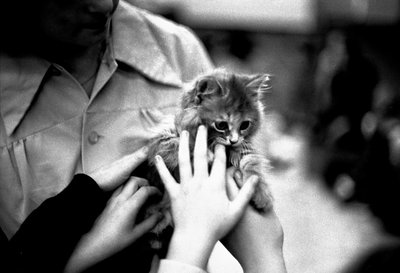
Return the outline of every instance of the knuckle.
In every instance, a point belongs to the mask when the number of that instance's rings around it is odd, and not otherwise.
[[[131,176],[129,180],[131,184],[132,183],[135,184],[137,186],[143,186],[148,185],[148,180],[147,180],[144,178],[133,176]]]
[[[141,187],[138,191],[138,193],[144,196],[145,196],[149,195],[150,191],[149,187],[150,188],[151,187],[145,186],[143,187]]]
[[[158,189],[152,186],[145,186],[141,187],[138,191],[139,193],[139,190],[141,194],[146,197],[157,193],[158,191]]]

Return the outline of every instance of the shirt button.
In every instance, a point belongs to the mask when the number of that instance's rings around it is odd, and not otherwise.
[[[88,139],[89,143],[93,145],[97,143],[98,143],[99,139],[100,139],[100,135],[97,132],[93,131],[89,134]]]

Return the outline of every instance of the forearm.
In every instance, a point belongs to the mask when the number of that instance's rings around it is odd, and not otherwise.
[[[215,238],[209,238],[209,236],[205,235],[182,232],[178,232],[180,231],[174,233],[171,240],[168,251],[166,259],[176,261],[182,263],[191,265],[205,270],[210,256],[213,249],[217,241]]]
[[[277,273],[285,273],[286,269],[282,250],[283,244],[283,231],[278,218],[273,211],[268,213],[268,215],[262,215],[252,210],[248,210],[244,217],[240,220],[238,224],[222,241],[225,246],[238,261],[243,268],[245,273],[256,273],[260,272]]]
[[[238,261],[242,267],[245,273],[257,273],[261,272],[276,273],[285,273],[286,269],[283,255],[282,248],[269,246],[267,244],[250,242],[239,244],[235,244],[234,242],[228,243],[224,240],[224,244],[231,253]]]
[[[257,255],[261,259],[253,259],[255,260],[250,259],[241,262],[241,264],[245,273],[257,273],[261,272],[276,273],[286,273],[286,268],[284,260],[282,251],[276,251],[272,252],[265,252],[261,255]]]
[[[19,255],[21,262],[31,270],[35,268],[39,268],[44,272],[57,272],[61,270],[67,261],[73,250],[81,235],[85,233],[91,225],[105,202],[103,198],[102,192],[94,181],[89,177],[82,175],[75,177],[69,186],[56,196],[47,200],[26,219],[14,237],[10,241],[11,246]],[[91,202],[87,203],[87,196],[91,196]]]

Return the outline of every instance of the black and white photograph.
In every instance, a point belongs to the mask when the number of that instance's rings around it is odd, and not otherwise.
[[[400,1],[395,0],[3,0],[0,11],[0,273],[359,273],[400,273],[400,11]]]

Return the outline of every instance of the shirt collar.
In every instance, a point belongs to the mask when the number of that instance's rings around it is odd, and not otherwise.
[[[107,57],[124,63],[134,68],[148,78],[160,83],[172,86],[181,87],[182,82],[177,72],[173,70],[162,50],[152,34],[151,30],[145,20],[143,12],[121,1],[113,17],[110,46],[112,55]],[[0,70],[0,113],[3,118],[6,131],[9,136],[13,133],[23,119],[33,100],[45,76],[52,64],[45,60],[35,57],[12,58],[5,55],[1,55]]]
[[[8,135],[11,135],[24,117],[26,112],[29,108],[42,81],[51,64],[48,62],[42,59],[34,57],[12,58],[1,55],[0,70],[0,112],[4,120],[4,125]]]
[[[112,32],[112,47],[114,52],[114,56],[117,61],[125,63],[134,68],[147,77],[155,81],[165,84],[180,87],[182,86],[182,82],[176,71],[172,68],[159,43],[155,38],[145,18],[145,11],[142,11],[128,4],[121,1],[113,17]]]

